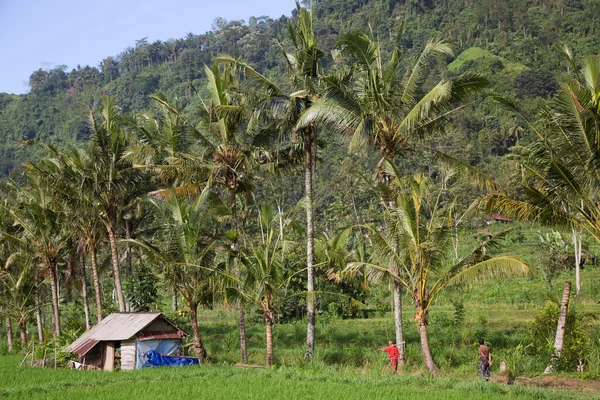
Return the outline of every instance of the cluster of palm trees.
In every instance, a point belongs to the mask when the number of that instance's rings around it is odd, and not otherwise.
[[[202,363],[207,356],[198,325],[198,308],[212,305],[218,300],[237,305],[241,363],[247,363],[245,313],[251,306],[259,310],[265,323],[267,343],[266,365],[273,363],[273,330],[279,301],[291,276],[306,273],[307,336],[305,358],[309,361],[314,356],[316,303],[315,267],[334,266],[327,274],[335,282],[360,276],[368,282],[388,279],[393,293],[396,340],[403,363],[402,288],[413,297],[425,364],[435,374],[439,370],[432,357],[427,334],[427,315],[438,294],[447,286],[508,273],[527,273],[527,266],[512,257],[489,258],[482,249],[488,242],[461,256],[452,251],[454,226],[446,205],[448,173],[434,179],[403,176],[394,163],[405,151],[426,152],[424,139],[443,134],[453,113],[460,111],[488,82],[480,76],[466,74],[452,81],[443,79],[426,91],[423,84],[433,57],[453,54],[445,42],[431,39],[416,58],[406,57],[396,45],[387,59],[379,43],[363,32],[343,34],[330,60],[318,45],[313,26],[313,9],[298,7],[298,17],[290,23],[288,40],[279,43],[288,72],[280,82],[272,81],[241,60],[224,55],[217,58],[213,67],[205,67],[208,96],[200,97],[193,118],[176,102],[159,93],[152,96],[155,111],[124,116],[111,98],[104,98],[99,112],[90,111],[89,119],[93,134],[88,148],[62,151],[47,146],[48,157],[37,163],[25,163],[23,175],[3,185],[3,200],[0,206],[0,298],[9,336],[16,321],[25,344],[29,319],[35,314],[40,338],[43,342],[43,308],[50,289],[53,335],[61,336],[61,284],[67,289],[77,276],[87,329],[94,313],[99,322],[113,303],[120,312],[130,310],[122,282],[123,273],[130,275],[134,256],[152,265],[167,291],[182,297],[193,329],[193,348]],[[543,138],[533,156],[540,172],[525,180],[535,201],[519,202],[497,190],[487,198],[488,206],[513,211],[523,217],[542,217],[579,226],[598,238],[597,178],[600,69],[597,61],[582,72],[585,80],[569,82],[554,102],[565,112],[548,111],[549,139],[531,123],[527,126]],[[368,145],[380,153],[373,187],[383,207],[380,225],[360,227],[373,251],[352,257],[336,247],[345,240],[315,242],[313,191],[319,136],[326,133],[348,136],[351,150]],[[283,238],[290,220],[271,205],[250,208],[255,183],[299,164],[304,160],[306,229],[306,259],[303,265],[293,264],[287,256],[291,243]],[[497,186],[465,164],[438,152],[437,159],[471,173],[494,190]],[[107,300],[107,284],[99,254],[108,253],[113,301]],[[92,269],[95,312],[88,308],[86,260]],[[583,134],[572,138],[566,128]]]

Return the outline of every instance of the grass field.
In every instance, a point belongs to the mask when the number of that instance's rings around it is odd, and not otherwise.
[[[158,398],[251,399],[369,399],[389,398],[426,399],[583,399],[599,398],[594,393],[558,391],[478,381],[474,379],[439,378],[435,379],[419,376],[388,376],[373,372],[360,373],[352,369],[340,369],[323,366],[317,363],[300,368],[283,367],[267,370],[255,370],[241,369],[229,366],[209,366],[174,368],[165,368],[126,372],[79,371],[32,368],[28,366],[18,367],[21,358],[13,356],[0,357],[0,397],[8,399],[37,399],[58,400]]]

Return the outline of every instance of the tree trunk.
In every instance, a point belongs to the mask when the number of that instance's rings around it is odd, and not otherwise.
[[[173,288],[172,295],[172,311],[174,312],[178,311],[178,297],[177,290],[174,286]]]
[[[402,312],[402,290],[401,283],[394,279],[392,288],[393,292],[394,310],[395,329],[396,339],[396,344],[399,351],[399,357],[398,361],[400,365],[406,365],[405,352],[405,345],[403,335]],[[398,270],[396,267],[394,273],[398,274]]]
[[[575,257],[575,269],[576,291],[576,296],[579,296],[581,289],[580,272],[580,268],[582,249],[582,233],[581,228],[578,233],[574,226],[572,229],[573,244]]]
[[[38,297],[36,297],[36,320],[38,335],[38,340],[40,344],[44,342],[43,321],[42,316],[42,312]]]
[[[273,360],[273,323],[272,312],[266,311],[265,314],[266,339],[266,364],[265,362],[266,367],[271,367]]]
[[[554,362],[560,358],[562,351],[564,341],[566,322],[568,308],[570,296],[571,286],[571,282],[565,281],[564,287],[557,327],[554,345],[554,353],[552,357],[552,361]],[[548,373],[552,371],[552,363],[546,368],[545,373]]]
[[[406,365],[405,348],[405,341],[403,335],[402,312],[402,284],[395,279],[392,279],[393,310],[394,314],[396,343],[399,351],[399,365]],[[400,270],[393,260],[390,260],[390,268],[393,273],[400,276]],[[392,211],[396,208],[396,203],[392,201],[383,202],[383,206]],[[383,178],[384,183],[393,191],[393,186],[391,177],[386,175]],[[397,238],[392,238],[392,247],[394,252],[398,254],[399,246]],[[384,229],[388,230],[387,223]],[[379,164],[383,163],[384,159],[382,159]]]
[[[312,152],[313,148],[312,126],[305,129],[305,190],[306,206],[307,228],[307,334],[305,356],[305,360],[312,360],[314,353],[315,329],[315,311],[314,274],[313,266],[314,258],[314,232],[313,209],[313,156]]]
[[[18,323],[19,327],[21,343],[24,348],[27,344],[27,324],[26,319],[22,318],[21,318]]]
[[[11,321],[9,317],[6,317],[5,322],[7,334],[7,341],[8,351],[11,352],[13,351],[13,340],[12,325]]]
[[[248,363],[246,334],[245,323],[245,316],[242,303],[238,298],[237,302],[240,345],[240,353],[241,363],[246,364]],[[237,216],[237,207],[235,189],[231,189],[230,194],[231,222],[232,221],[232,229],[239,235]],[[234,260],[234,270],[239,283],[241,279],[242,273],[237,254]],[[237,252],[239,249],[238,237],[236,236],[231,246],[233,251]]]
[[[58,287],[57,283],[56,268],[54,261],[48,261],[47,266],[49,270],[51,291],[52,303],[53,329],[54,336],[61,337],[61,326],[60,319],[59,302]]]
[[[85,259],[85,250],[80,247],[79,256],[80,276],[82,297],[84,310],[86,331],[87,329],[88,331],[91,327],[89,306],[88,302],[87,285]]]
[[[194,306],[189,307],[190,309],[189,314],[190,322],[192,326],[193,334],[193,345],[195,353],[199,360],[200,365],[205,363],[206,351],[203,345],[202,339],[200,335],[198,326],[197,317],[197,304],[194,308]]]
[[[100,286],[99,272],[98,269],[95,244],[92,244],[89,249],[91,258],[92,273],[95,296],[96,310],[97,322],[100,322],[102,319],[102,294]]]
[[[125,301],[124,297],[120,278],[120,274],[117,241],[116,234],[114,225],[107,224],[107,228],[109,239],[110,246],[111,250],[111,255],[113,270],[113,277],[115,289],[119,305],[119,312],[126,312]]]
[[[239,330],[240,342],[240,349],[241,363],[246,364],[248,363],[247,348],[247,342],[245,326],[245,315],[244,311],[243,306],[240,300],[237,301],[238,317]]]
[[[426,318],[426,314],[423,314],[419,321],[419,331],[422,349],[423,356],[425,365],[428,369],[434,376],[438,376],[440,372],[439,368],[434,361],[431,352],[428,339],[427,324]]]

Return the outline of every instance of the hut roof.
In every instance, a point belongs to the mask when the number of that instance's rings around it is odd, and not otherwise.
[[[98,343],[102,341],[122,341],[130,339],[140,332],[158,318],[161,318],[177,330],[178,337],[182,337],[187,334],[178,327],[161,313],[157,312],[150,312],[146,313],[113,313],[109,315],[81,336],[64,350],[84,356],[88,352]]]

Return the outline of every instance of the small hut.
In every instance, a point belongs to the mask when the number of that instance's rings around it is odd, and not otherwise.
[[[67,352],[78,354],[79,362],[89,367],[111,371],[115,369],[115,361],[120,361],[121,370],[141,369],[150,366],[144,355],[147,351],[152,350],[164,355],[173,356],[181,355],[182,345],[182,338],[188,335],[162,314],[157,312],[148,312],[144,313],[113,313],[109,315],[66,348]]]

